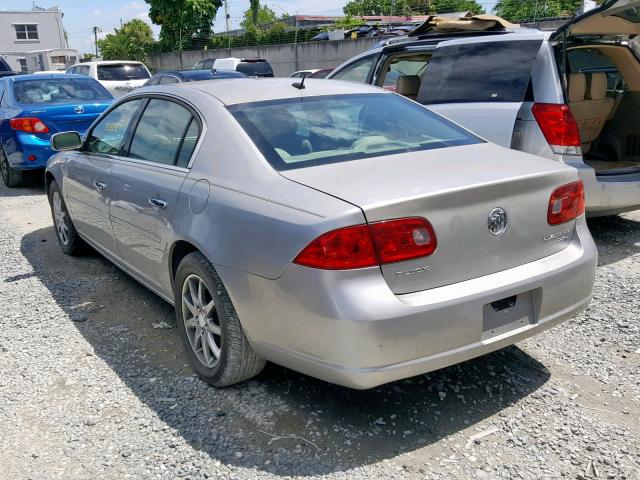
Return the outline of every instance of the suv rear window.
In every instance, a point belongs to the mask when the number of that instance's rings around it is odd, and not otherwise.
[[[515,41],[505,41],[470,43],[438,47],[426,69],[417,99],[420,103],[427,104],[472,102],[522,102],[525,98],[531,75],[532,68],[542,42],[537,40],[517,40]]]
[[[275,170],[285,170],[418,151],[481,143],[477,137],[428,110],[400,96],[383,93],[292,98],[234,105],[227,107]]]
[[[121,64],[113,64],[97,65],[97,75],[99,80],[108,81],[121,81],[143,79],[147,79],[151,77],[144,66],[139,64],[131,64],[123,63]]]
[[[264,61],[259,61],[251,62],[244,61],[237,64],[236,71],[243,73],[249,76],[272,77],[274,76],[272,68],[268,62]]]
[[[4,59],[0,58],[0,71],[11,71],[11,69]]]

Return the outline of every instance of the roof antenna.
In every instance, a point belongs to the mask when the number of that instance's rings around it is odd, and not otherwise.
[[[294,82],[292,85],[293,87],[298,89],[301,90],[306,88],[304,84],[306,78],[306,74],[305,72],[302,76],[302,80],[299,82]]]

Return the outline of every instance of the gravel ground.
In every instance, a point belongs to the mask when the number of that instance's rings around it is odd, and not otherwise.
[[[419,479],[516,478],[532,479],[575,478],[640,479],[640,213],[589,222],[601,252],[593,304],[583,315],[545,334],[499,352],[430,374],[365,391],[350,391],[271,365],[256,380],[218,391],[194,378],[180,344],[171,307],[94,253],[77,259],[64,256],[57,246],[43,189],[35,186],[11,191],[0,185],[0,479],[253,478],[279,477]]]

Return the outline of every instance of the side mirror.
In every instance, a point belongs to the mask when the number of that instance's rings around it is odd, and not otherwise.
[[[63,132],[57,133],[52,136],[50,140],[50,145],[53,150],[58,151],[66,151],[79,149],[82,144],[82,140],[79,133],[75,131],[70,131],[68,132]]]

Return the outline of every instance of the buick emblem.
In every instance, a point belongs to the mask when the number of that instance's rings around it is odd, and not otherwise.
[[[79,114],[84,113],[84,107],[80,105],[81,106],[76,106],[74,109],[75,112]]]
[[[489,214],[487,223],[489,232],[494,236],[498,236],[505,232],[507,226],[508,220],[507,213],[503,208],[497,207],[492,210]]]

